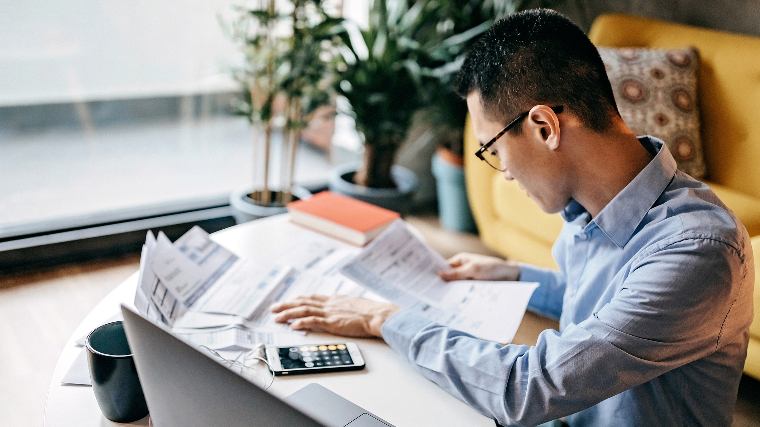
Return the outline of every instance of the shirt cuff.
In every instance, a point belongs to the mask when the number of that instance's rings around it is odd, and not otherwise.
[[[551,318],[555,320],[559,319],[561,312],[561,300],[557,301],[560,305],[557,308],[550,297],[552,290],[550,284],[555,278],[544,269],[525,264],[520,264],[520,272],[519,281],[524,282],[536,282],[540,285],[535,290],[528,303],[528,310],[542,316]]]
[[[520,264],[519,266],[520,270],[519,281],[528,282],[537,282],[540,284],[545,282],[546,275],[546,271],[543,269],[534,267],[530,265],[526,264]]]
[[[400,310],[387,319],[382,326],[381,331],[382,337],[390,347],[402,355],[406,356],[410,353],[408,351],[415,336],[424,328],[433,322],[408,308]]]

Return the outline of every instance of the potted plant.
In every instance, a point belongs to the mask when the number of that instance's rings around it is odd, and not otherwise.
[[[359,165],[346,165],[336,168],[331,177],[330,186],[332,190],[398,211],[405,211],[418,180],[412,171],[394,164],[396,154],[407,133],[414,113],[427,103],[429,99],[424,90],[430,80],[435,78],[433,70],[427,69],[424,64],[434,63],[435,46],[419,42],[435,16],[435,1],[376,0],[371,3],[368,28],[362,29],[348,23],[342,59],[336,71],[335,90],[348,101],[357,129],[363,138],[364,146],[363,164]]]
[[[239,7],[230,33],[242,50],[246,65],[234,71],[234,77],[241,84],[242,94],[235,108],[238,113],[246,116],[254,127],[254,184],[231,194],[230,202],[238,222],[284,212],[286,204],[296,197],[298,190],[293,183],[297,146],[308,116],[320,105],[329,104],[332,94],[330,77],[334,75],[330,71],[343,30],[343,18],[328,15],[321,0],[294,0],[290,2],[276,2],[272,0],[262,0],[252,7]]]

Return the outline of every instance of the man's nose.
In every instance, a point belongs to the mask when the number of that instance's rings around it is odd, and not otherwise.
[[[505,169],[503,172],[503,176],[506,180],[510,181],[515,179],[509,170],[510,169]]]

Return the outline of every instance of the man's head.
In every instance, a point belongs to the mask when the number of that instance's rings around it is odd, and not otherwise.
[[[564,133],[574,134],[573,128],[588,132],[602,133],[609,129],[619,116],[611,87],[603,64],[597,50],[580,28],[558,13],[547,9],[535,9],[511,15],[499,21],[479,39],[464,62],[458,78],[458,92],[467,100],[476,136],[482,144],[492,138],[509,122],[524,112],[529,113],[494,144],[490,150],[500,161],[507,179],[516,179],[546,212],[560,211],[570,197],[564,160],[560,154],[560,121]],[[561,114],[552,110],[552,106],[562,106]]]

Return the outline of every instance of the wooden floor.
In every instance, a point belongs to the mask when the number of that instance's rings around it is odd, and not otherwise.
[[[97,302],[138,268],[138,257],[132,256],[113,260],[88,262],[47,271],[0,277],[0,426],[40,426],[43,422],[43,410],[50,379],[59,354],[74,329]],[[421,231],[430,245],[447,257],[461,251],[491,253],[474,235],[442,231],[433,215],[406,218]],[[760,382],[745,377],[741,384],[733,426],[760,426]],[[552,322],[529,314],[515,338],[515,342],[530,342],[544,327],[552,327]]]
[[[132,256],[114,260],[92,262],[63,267],[45,272],[24,274],[8,277],[0,277],[0,380],[0,426],[41,426],[43,422],[43,410],[49,383],[59,355],[63,347],[76,327],[97,302],[138,268],[138,257]]]

